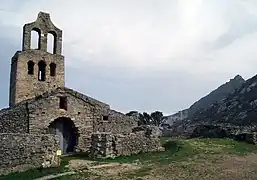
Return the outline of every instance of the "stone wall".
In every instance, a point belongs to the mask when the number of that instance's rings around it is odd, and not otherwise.
[[[223,123],[221,124],[214,124],[216,125],[210,124],[200,124],[192,126],[187,126],[188,129],[190,129],[187,138],[227,138],[233,139],[239,141],[244,141],[248,143],[255,144],[257,144],[257,127],[255,126],[237,126],[230,124]]]
[[[137,126],[137,122],[131,117],[127,116],[123,114],[110,109],[109,105],[106,104],[87,96],[68,88],[58,88],[51,92],[47,92],[38,97],[28,101],[29,121],[29,132],[36,134],[43,134],[48,132],[48,128],[50,124],[60,117],[66,117],[71,119],[78,130],[79,137],[78,138],[78,144],[75,150],[79,152],[84,151],[88,151],[90,148],[91,140],[91,136],[93,132],[100,132],[127,133],[131,133],[133,128]],[[59,108],[60,97],[67,97],[67,110],[61,109]]]
[[[18,134],[2,133],[0,136],[0,174],[9,173],[7,172],[15,171],[24,170],[28,168],[36,167],[40,167],[43,163],[53,167],[59,165],[60,160],[56,153],[58,149],[58,140],[56,136],[48,135],[42,135],[22,134]]]
[[[4,109],[0,111],[0,133],[27,133],[28,131],[28,124],[29,126],[28,118],[27,103],[23,103],[25,104],[20,104],[12,108]]]
[[[162,136],[165,137],[172,137],[173,133],[172,134],[172,129],[168,129],[164,128],[166,129],[162,129]]]
[[[65,85],[64,78],[64,57],[61,55],[53,54],[46,52],[38,50],[28,50],[22,51],[17,53],[13,58],[11,67],[10,90],[10,101],[9,103],[10,107],[24,100],[32,98],[45,92],[45,91],[49,91],[57,88],[58,87],[62,87]],[[38,81],[38,72],[39,68],[38,64],[43,58],[46,65],[45,74],[45,81]],[[34,74],[28,74],[28,62],[33,60],[34,66]],[[50,76],[50,64],[52,63],[56,64],[56,76]]]
[[[150,136],[146,134],[146,133],[142,131],[142,132],[131,133],[126,135],[122,134],[100,133],[94,133],[92,136],[92,143],[91,147],[90,156],[96,158],[103,158],[110,157],[123,156],[127,156],[140,153],[143,152],[150,152],[163,150],[162,146],[161,148],[161,143],[159,138],[155,136]]]
[[[65,91],[60,89],[61,90],[51,93],[46,96],[29,103],[29,132],[35,134],[44,134],[48,132],[49,125],[57,119],[63,117],[70,118],[74,124],[74,125],[78,131],[79,136],[78,139],[78,143],[76,147],[76,151],[85,151],[89,150],[90,145],[91,141],[91,135],[93,132],[93,123],[95,118],[99,118],[95,114],[93,105],[85,102],[79,98],[76,97],[70,94]],[[60,97],[67,97],[67,110],[59,108]]]
[[[4,120],[1,122],[3,124],[2,132],[20,133],[45,134],[49,134],[49,125],[59,118],[69,118],[73,122],[78,135],[78,141],[75,151],[80,152],[90,151],[91,138],[92,132],[110,132],[118,134],[126,134],[131,133],[133,128],[137,126],[137,121],[131,117],[125,115],[119,112],[110,109],[110,105],[106,104],[68,88],[60,87],[52,91],[48,91],[36,97],[17,104],[11,109],[3,110],[3,118],[0,111],[0,118]],[[67,109],[60,109],[60,97],[66,97],[67,101]]]
[[[101,119],[97,120],[94,124],[94,132],[111,132],[115,134],[126,134],[131,133],[133,128],[137,126],[137,122],[134,118],[113,110],[109,110],[109,112],[106,116],[106,118]]]

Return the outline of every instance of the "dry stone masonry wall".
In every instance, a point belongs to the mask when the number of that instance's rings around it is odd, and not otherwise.
[[[90,103],[86,102],[82,99],[78,98],[72,94],[69,93],[62,89],[60,89],[53,93],[49,93],[47,96],[37,100],[38,101],[32,101],[29,105],[29,113],[30,129],[30,133],[40,134],[44,134],[48,132],[48,128],[50,124],[60,117],[65,117],[70,118],[73,122],[78,132],[79,136],[78,143],[75,151],[88,151],[90,147],[91,139],[91,135],[93,132],[93,123],[97,117],[94,110],[95,106],[92,102]],[[61,97],[64,96],[67,98],[67,110],[61,109],[59,107],[59,97]]]
[[[64,57],[60,55],[55,54],[51,54],[43,51],[37,50],[29,50],[25,51],[18,52],[13,58],[12,67],[11,77],[10,88],[10,107],[22,101],[27,99],[32,98],[46,91],[55,89],[60,86],[64,86]],[[39,68],[38,63],[43,59],[46,65],[45,77],[45,81],[38,81],[38,72]],[[34,74],[28,74],[28,64],[27,66],[29,60],[33,60],[34,66]],[[55,62],[56,66],[56,76],[50,76],[50,64]]]
[[[24,104],[16,105],[15,107],[1,110],[0,113],[0,133],[27,133],[28,131],[28,118],[27,105],[25,102]]]
[[[44,93],[39,97],[37,97],[28,101],[29,121],[29,132],[36,134],[43,134],[47,133],[49,125],[59,117],[68,117],[74,122],[75,126],[78,130],[79,137],[78,144],[75,150],[79,152],[83,151],[87,151],[90,149],[91,141],[91,136],[93,132],[108,132],[125,134],[127,133],[131,133],[133,128],[137,126],[137,121],[130,117],[123,114],[110,109],[109,105],[93,99],[93,98],[83,95],[77,92],[67,88],[59,88],[54,91]],[[59,109],[59,98],[63,96],[67,97],[67,110]]]
[[[140,131],[142,132],[131,133],[127,135],[118,134],[104,133],[94,133],[92,136],[92,143],[91,147],[90,156],[94,158],[103,158],[121,156],[129,156],[135,154],[137,154],[143,152],[147,152],[160,151],[164,150],[162,146],[161,145],[160,138],[159,138],[155,136],[147,135],[146,132]]]
[[[56,136],[48,135],[19,134],[1,133],[0,136],[0,174],[12,171],[16,171],[18,169],[24,170],[24,168],[38,167],[42,166],[43,163],[53,167],[58,166],[60,162],[60,160],[56,153],[58,149],[58,140]]]
[[[119,112],[113,110],[109,110],[109,112],[106,116],[101,119],[98,119],[94,124],[94,132],[111,132],[117,134],[127,134],[131,133],[133,128],[137,126],[137,121],[131,117],[125,115]]]

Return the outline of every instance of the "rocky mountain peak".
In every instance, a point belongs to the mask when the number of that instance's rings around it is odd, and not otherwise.
[[[231,80],[241,81],[244,82],[245,80],[241,77],[243,76],[237,75]]]
[[[201,109],[207,108],[208,107],[212,104],[225,98],[230,94],[240,87],[245,83],[245,81],[240,75],[236,75],[233,79],[231,79],[227,82],[223,84],[214,90],[204,97],[197,101],[193,104],[187,109],[181,111],[175,114],[165,117],[167,119],[167,123],[172,124],[171,122],[178,121],[176,120],[181,120],[189,118],[190,119],[193,115],[193,114]]]

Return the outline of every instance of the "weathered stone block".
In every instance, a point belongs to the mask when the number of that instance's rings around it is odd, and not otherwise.
[[[60,166],[60,159],[56,153],[59,148],[58,143],[58,137],[51,135],[36,135],[30,134],[2,133],[0,136],[0,174],[9,172],[16,169],[14,168],[20,166],[19,170],[23,166],[29,165],[31,167],[40,167],[46,163],[50,166]]]
[[[162,150],[161,143],[159,138],[155,136],[146,136],[145,132],[139,132],[137,133],[131,133],[127,135],[121,134],[100,133],[96,133],[92,134],[92,139],[90,155],[92,157],[98,158],[102,158],[120,156],[125,155],[123,156],[128,156],[133,154],[137,154],[141,152],[145,152],[158,151]],[[102,138],[105,138],[106,141],[101,141]]]

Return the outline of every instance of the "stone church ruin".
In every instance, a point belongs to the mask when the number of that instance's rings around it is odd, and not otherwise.
[[[64,57],[62,54],[62,30],[58,29],[52,22],[48,13],[40,12],[35,22],[30,23],[23,25],[23,37],[22,50],[16,52],[11,61],[10,85],[9,98],[9,108],[0,110],[0,174],[11,168],[22,166],[37,167],[47,163],[50,166],[58,166],[60,162],[58,154],[59,150],[64,154],[80,152],[88,152],[93,157],[111,157],[135,154],[140,152],[157,151],[162,149],[159,137],[142,131],[135,132],[134,128],[138,127],[137,120],[124,114],[111,109],[109,105],[87,96],[74,90],[65,87],[65,78]],[[31,32],[35,30],[38,34],[38,49],[31,49]],[[48,33],[53,35],[53,53],[47,52]]]

